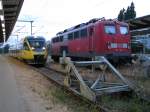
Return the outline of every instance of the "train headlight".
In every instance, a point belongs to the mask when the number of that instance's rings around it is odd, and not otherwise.
[[[35,48],[33,47],[30,49],[35,50]]]
[[[44,50],[45,50],[45,47],[41,48]]]

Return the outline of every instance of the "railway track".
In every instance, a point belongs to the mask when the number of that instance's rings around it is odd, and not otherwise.
[[[54,84],[57,86],[59,86],[59,88],[61,88],[66,91],[70,93],[71,93],[72,96],[78,98],[79,101],[81,101],[81,100],[86,102],[87,103],[91,105],[94,105],[97,109],[98,111],[103,112],[111,112],[110,110],[100,105],[95,102],[89,101],[91,100],[86,99],[75,91],[74,90],[74,89],[69,88],[65,86],[64,85],[63,80],[64,82],[65,75],[62,75],[64,74],[60,72],[50,68],[46,67],[37,67],[39,68],[31,66],[31,68],[43,75],[49,79],[47,80],[49,80]]]
[[[39,68],[31,66],[31,68],[43,75],[49,79],[47,80],[49,80],[54,84],[60,88],[61,88],[66,91],[70,93],[71,95],[72,96],[79,100],[80,101],[85,101],[87,103],[96,107],[98,111],[103,112],[112,112],[114,111],[110,110],[109,105],[107,109],[107,106],[103,106],[102,107],[101,102],[93,102],[87,99],[76,92],[75,89],[69,88],[65,86],[64,87],[64,82],[65,74],[60,71],[47,67],[41,67]],[[129,95],[128,93],[127,96]],[[124,93],[123,95],[125,95]]]
[[[63,75],[63,73],[59,71],[52,69],[48,67],[41,67],[39,68],[31,67],[38,72],[39,72],[45,76],[52,82],[68,91],[73,95],[78,97],[78,98],[83,100],[92,105],[96,105],[97,109],[102,112],[110,112],[110,110],[105,107],[100,105],[102,103],[95,101],[97,100],[93,100],[92,98],[96,98],[94,97],[90,98],[92,97],[90,95],[92,91],[90,92],[90,90],[86,89],[87,88],[88,88],[85,84],[83,79],[80,76],[72,64],[73,63],[69,63],[72,68],[76,74],[78,79],[77,81],[80,82],[78,86],[75,83],[75,86],[71,87],[72,86],[65,85],[65,82],[66,74]],[[115,82],[115,87],[113,82],[113,87],[111,82],[111,85],[109,82],[109,85],[105,83],[104,84],[100,84],[101,85],[105,87],[100,87],[95,85],[99,85],[99,84],[98,80],[99,82],[99,79],[95,81],[96,82],[92,84],[91,88],[93,91],[94,87],[96,87],[95,92],[98,91],[96,94],[97,94],[97,93],[101,95],[101,88],[102,88],[102,93],[103,92],[107,91],[110,92],[118,91],[118,92],[123,90],[128,91],[128,86],[126,85],[120,85],[119,83],[119,88]],[[81,88],[81,86],[85,86],[86,87]],[[125,82],[126,80],[121,77]],[[88,94],[84,93],[86,92],[89,92]],[[80,83],[84,83],[82,84],[84,85],[80,84]],[[68,76],[71,77],[73,76]],[[82,92],[83,90],[84,92]],[[92,99],[92,101],[90,100]],[[104,88],[104,91],[103,89]],[[78,92],[79,91],[81,92]]]
[[[65,72],[59,71],[57,70],[52,68],[46,67],[37,67],[29,65],[30,68],[38,72],[43,75],[54,84],[60,88],[61,88],[66,91],[70,93],[68,94],[72,94],[70,95],[73,96],[80,101],[82,100],[83,102],[83,100],[88,104],[92,105],[97,108],[97,110],[101,111],[102,112],[115,112],[113,111],[117,112],[116,110],[112,110],[115,108],[112,109],[112,107],[111,109],[109,103],[107,107],[107,102],[104,106],[103,104],[100,100],[100,102],[92,102],[91,100],[87,99],[76,91],[75,92],[75,87],[74,89],[66,86],[64,85],[64,81],[66,74],[63,73]],[[142,100],[138,101],[142,103],[139,103],[140,105],[143,104],[143,100],[141,101]],[[127,96],[124,96],[128,98],[126,99],[131,99]],[[120,99],[122,97],[121,95]],[[132,100],[135,101],[135,99]],[[143,108],[145,106],[144,104]],[[118,95],[117,93],[116,95]],[[125,95],[124,93],[123,95]],[[123,101],[124,103],[124,100]],[[147,107],[147,104],[146,105]]]

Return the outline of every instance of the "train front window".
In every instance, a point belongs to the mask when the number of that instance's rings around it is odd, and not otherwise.
[[[41,40],[30,40],[29,43],[31,47],[36,48],[43,48],[45,45],[45,41]]]
[[[116,29],[114,25],[105,25],[104,29],[105,27],[105,33],[110,34],[115,34],[116,33]]]
[[[128,34],[128,27],[126,26],[120,26],[120,33],[124,35]]]
[[[29,50],[29,48],[26,42],[24,44],[24,50]]]

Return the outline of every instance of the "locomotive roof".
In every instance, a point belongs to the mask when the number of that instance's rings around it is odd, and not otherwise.
[[[32,40],[45,40],[45,38],[41,36],[36,36],[38,37],[32,36],[26,36],[25,39]]]
[[[85,29],[83,28],[89,27],[95,25],[99,23],[109,24],[113,24],[118,23],[124,25],[129,25],[127,23],[118,21],[116,20],[109,19],[107,20],[104,18],[97,19],[96,17],[96,19],[92,19],[89,21],[88,22],[79,24],[70,28],[66,29],[63,31],[57,33],[56,36],[57,37],[58,36],[62,36],[62,35],[70,33],[76,31],[80,29]]]

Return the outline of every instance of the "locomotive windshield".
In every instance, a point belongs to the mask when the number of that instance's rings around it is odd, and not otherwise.
[[[128,34],[128,27],[126,26],[120,26],[120,33],[125,35]]]
[[[41,40],[32,39],[34,40],[29,40],[29,43],[31,47],[36,48],[41,48],[45,47],[45,40],[41,39]]]
[[[104,29],[105,27],[105,33],[110,34],[115,34],[116,33],[116,29],[114,25],[105,25]]]

